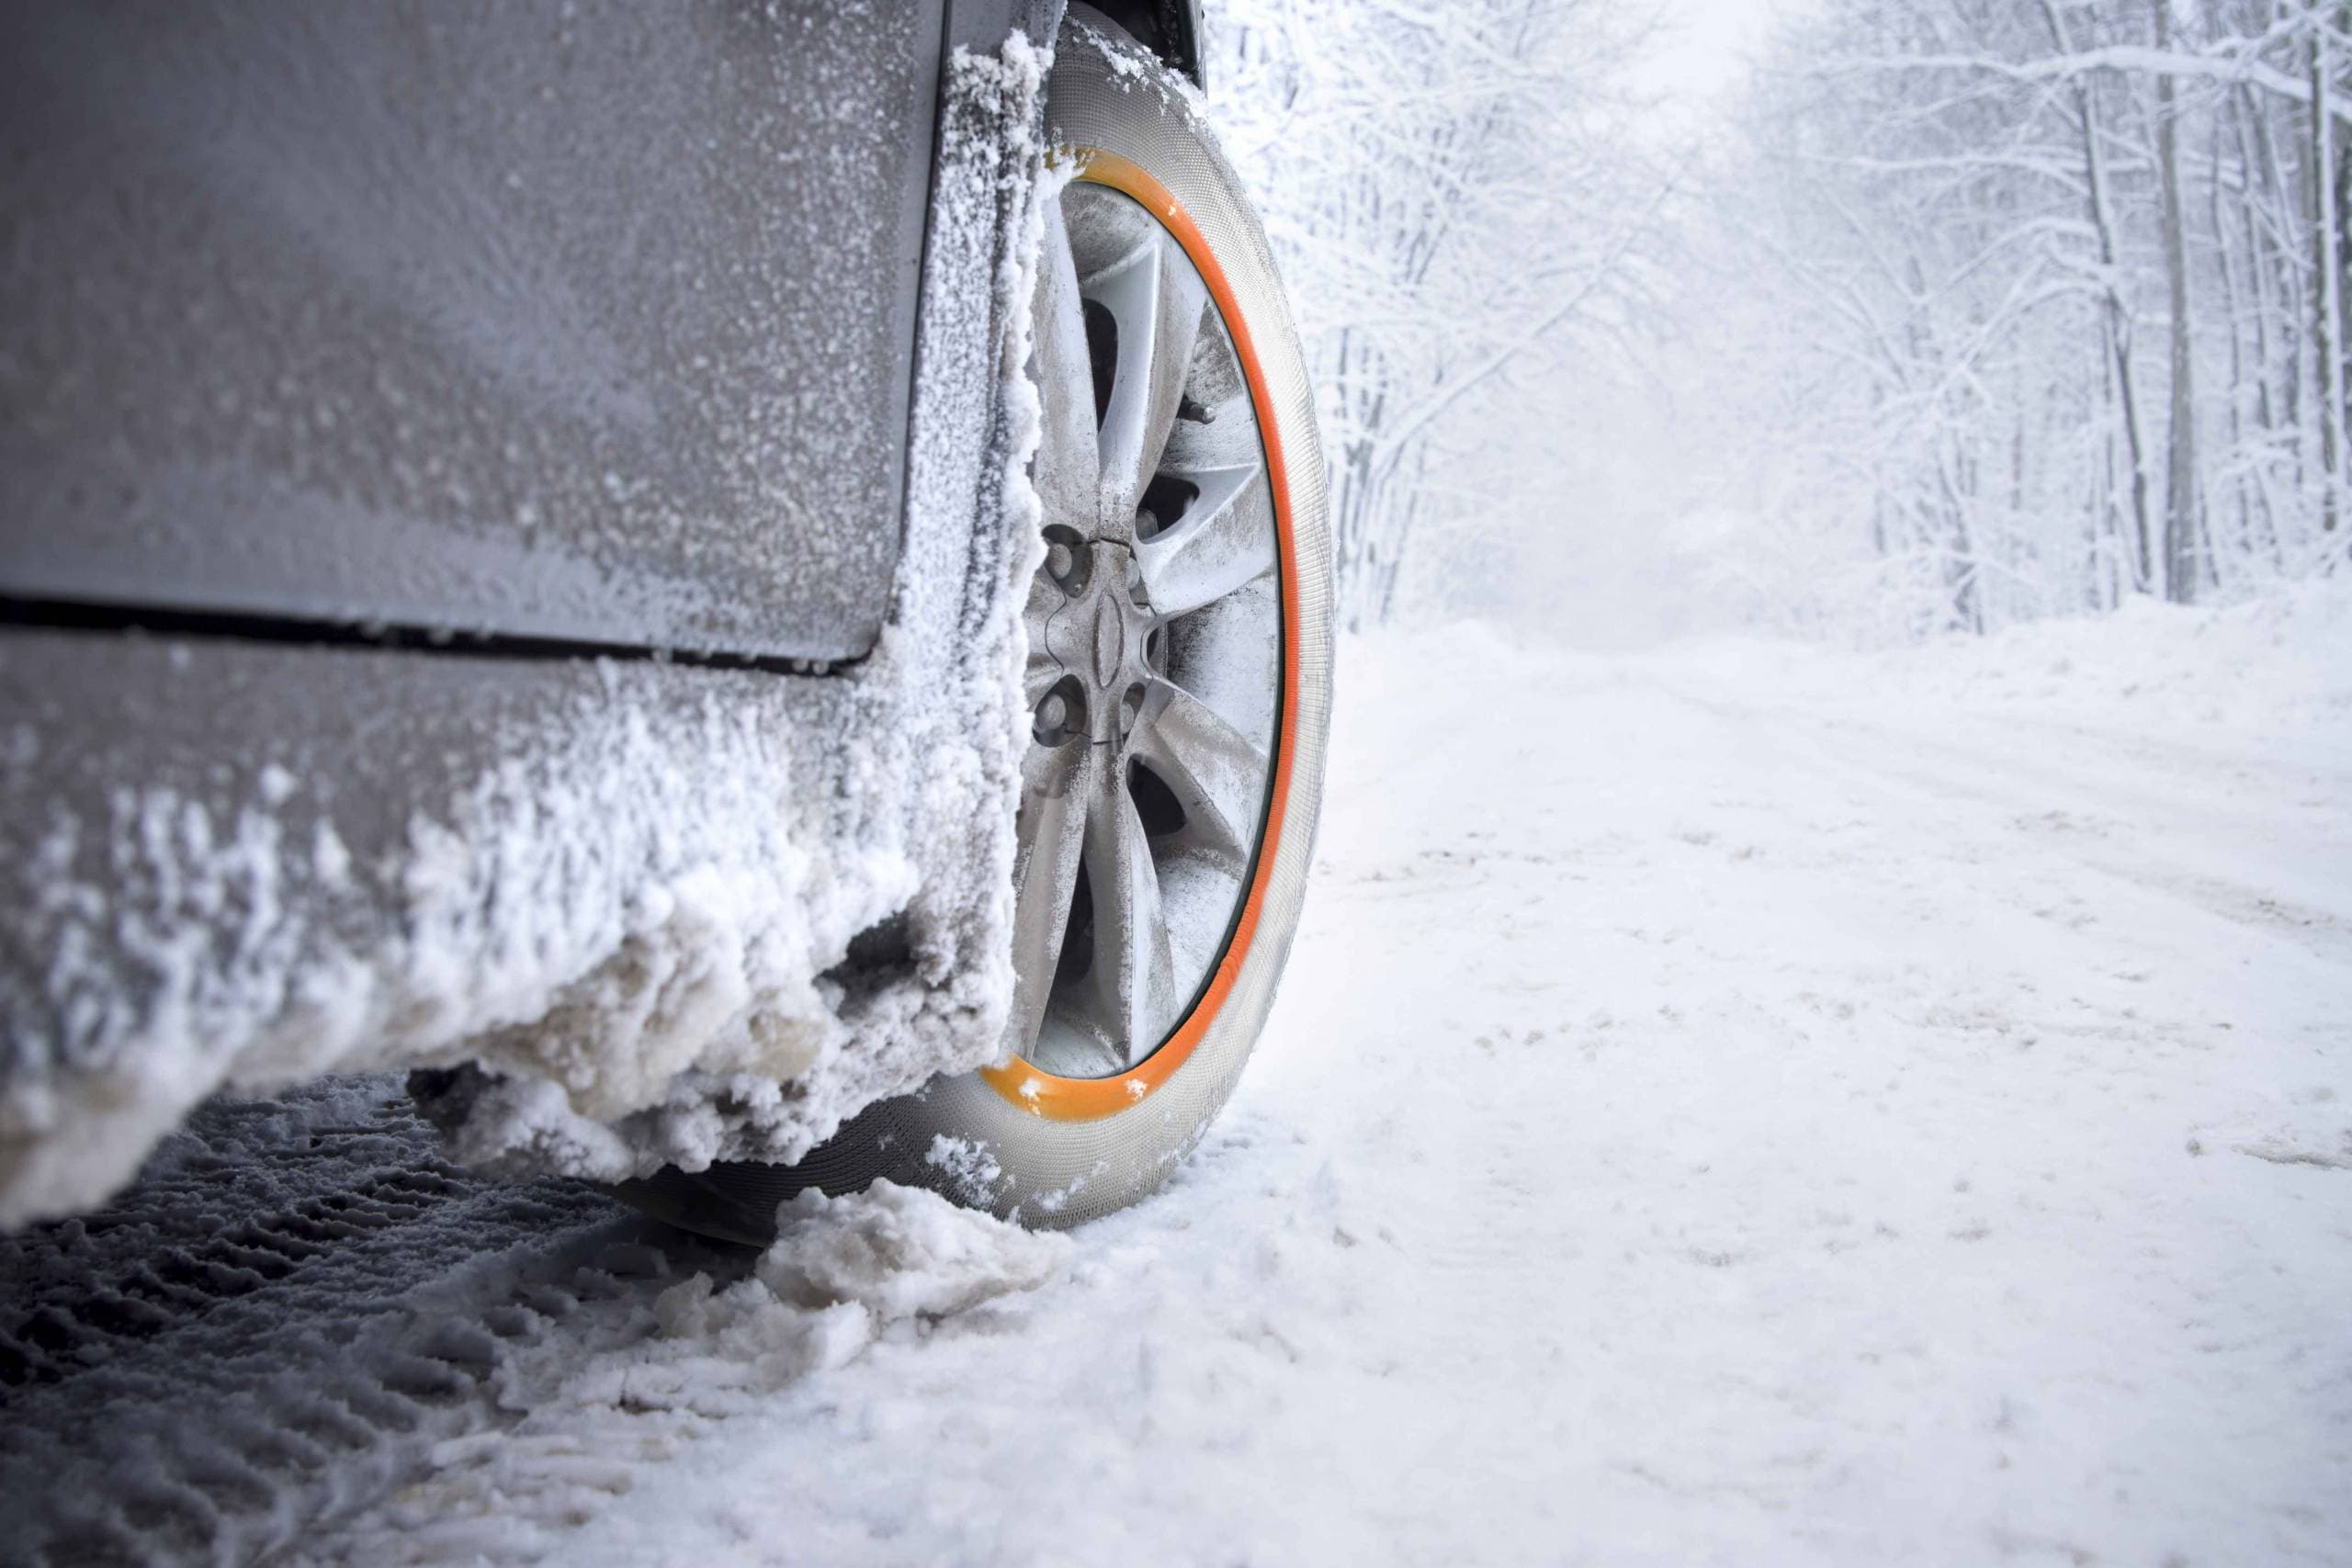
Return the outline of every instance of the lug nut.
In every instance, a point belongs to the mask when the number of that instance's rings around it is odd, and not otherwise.
[[[1039,700],[1034,713],[1033,737],[1039,745],[1050,748],[1059,747],[1081,736],[1086,727],[1086,704],[1083,695],[1075,689],[1070,681],[1066,680]]]

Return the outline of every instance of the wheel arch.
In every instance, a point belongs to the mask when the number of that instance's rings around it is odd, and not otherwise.
[[[1096,0],[1091,4],[1072,4],[1071,10],[1081,13],[1092,12],[1117,26],[1156,53],[1161,61],[1205,91],[1204,35],[1200,0]]]

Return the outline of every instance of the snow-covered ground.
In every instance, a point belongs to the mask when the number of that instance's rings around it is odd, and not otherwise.
[[[1064,1238],[1038,1238],[901,1193],[812,1207],[754,1271],[684,1243],[609,1254],[593,1335],[516,1335],[473,1373],[491,1393],[394,1490],[300,1537],[292,1561],[649,1562],[2267,1562],[2352,1561],[2352,600],[2338,592],[2222,614],[2159,611],[1895,655],[1733,642],[1598,657],[1461,627],[1349,644],[1317,887],[1270,1032],[1228,1114],[1160,1198]]]

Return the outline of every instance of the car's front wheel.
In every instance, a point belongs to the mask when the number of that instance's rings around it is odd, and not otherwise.
[[[769,1234],[776,1203],[808,1185],[846,1191],[887,1176],[1035,1224],[1073,1224],[1154,1190],[1224,1103],[1262,1026],[1299,915],[1319,799],[1329,708],[1330,568],[1323,479],[1304,365],[1261,232],[1238,184],[1166,69],[1105,25],[1073,18],[1061,31],[1047,106],[1057,180],[1034,302],[1032,369],[1045,406],[1034,480],[1044,508],[1046,558],[1027,598],[1029,744],[1017,829],[1014,971],[1007,1063],[869,1108],[798,1166],[725,1166],[639,1185],[639,1201],[696,1228],[754,1238]]]

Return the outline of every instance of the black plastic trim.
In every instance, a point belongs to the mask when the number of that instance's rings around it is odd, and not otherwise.
[[[350,622],[140,604],[87,603],[0,596],[0,626],[120,635],[132,634],[311,647],[360,649],[527,661],[615,660],[797,675],[826,674],[863,663],[863,657],[831,660],[648,647],[641,644],[460,631],[451,628]]]

